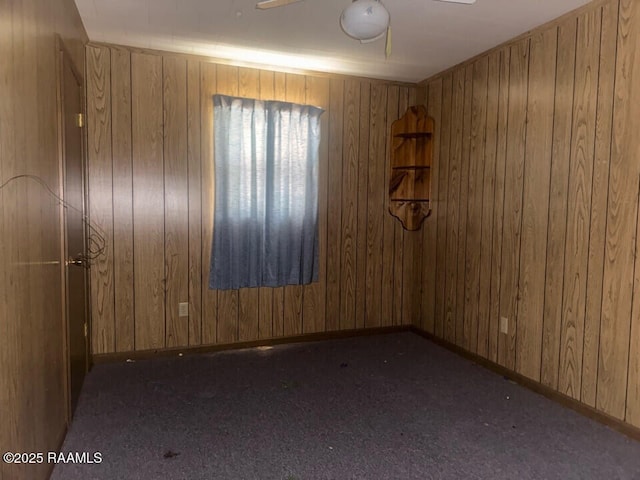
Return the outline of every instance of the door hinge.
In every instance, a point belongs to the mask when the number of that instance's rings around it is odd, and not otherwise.
[[[86,323],[84,323],[84,335],[86,339],[88,336],[88,324]]]
[[[85,124],[84,117],[83,113],[78,113],[76,117],[76,121],[77,125],[79,128],[83,128]]]

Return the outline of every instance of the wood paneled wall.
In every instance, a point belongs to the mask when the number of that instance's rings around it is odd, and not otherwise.
[[[428,110],[436,120],[435,197],[434,215],[427,220],[424,252],[435,252],[424,265],[423,329],[635,426],[640,425],[640,264],[636,260],[640,236],[638,231],[640,159],[640,3],[634,0],[613,0],[596,3],[563,20],[426,81]],[[500,317],[508,319],[508,334],[500,333]]]
[[[61,207],[37,182],[22,178],[7,184],[0,192],[0,452],[44,452],[58,448],[66,427],[66,388],[64,375],[61,256]],[[23,0],[11,2],[0,2],[0,186],[16,175],[30,174],[40,177],[56,194],[60,194],[60,172],[58,133],[57,75],[58,57],[56,34],[61,36],[74,62],[81,71],[84,67],[84,48],[87,38],[74,2],[70,0]],[[0,478],[8,480],[34,480],[47,478],[52,465],[8,465],[0,460]]]
[[[249,341],[307,333],[414,323],[420,316],[422,234],[406,233],[388,212],[388,133],[391,123],[417,100],[417,87],[356,78],[291,74],[211,63],[189,56],[163,54],[105,45],[90,45],[87,51],[90,219],[105,232],[107,252],[92,267],[93,354]],[[213,97],[216,93],[312,104],[324,108],[320,154],[320,282],[305,286],[214,291],[207,288],[213,220]],[[189,302],[189,317],[178,317],[178,303]]]

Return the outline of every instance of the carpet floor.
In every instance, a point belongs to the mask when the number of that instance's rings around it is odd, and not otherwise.
[[[506,479],[513,480],[540,479],[640,479],[640,444],[612,430],[513,383],[410,332],[199,355],[96,366],[87,377],[74,419],[63,446],[63,452],[100,452],[101,464],[57,464],[52,480],[172,480],[261,479],[299,480],[314,479]]]

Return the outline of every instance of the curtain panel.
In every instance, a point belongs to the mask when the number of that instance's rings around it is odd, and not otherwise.
[[[275,287],[286,285],[310,283],[318,279],[318,173],[321,109],[313,106],[275,101],[265,101],[220,95],[214,95],[215,199],[213,236],[209,283],[210,289],[233,289],[262,286]]]

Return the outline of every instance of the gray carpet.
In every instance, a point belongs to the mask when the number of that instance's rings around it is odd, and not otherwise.
[[[59,464],[52,475],[53,480],[96,479],[184,480],[215,479],[553,479],[640,479],[640,444],[449,352],[410,332],[276,347],[270,350],[257,349],[96,366],[87,379],[74,420],[63,447],[64,452],[101,452],[101,464]]]

